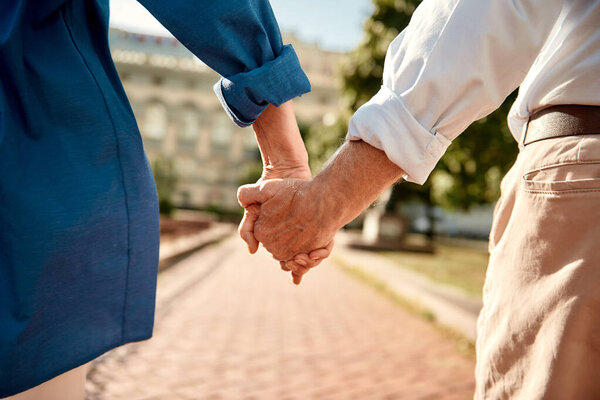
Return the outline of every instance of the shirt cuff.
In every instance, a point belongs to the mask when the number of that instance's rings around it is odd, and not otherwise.
[[[310,92],[311,88],[309,80],[302,69],[292,45],[285,45],[278,57],[266,63],[260,67],[247,72],[239,73],[229,77],[220,79],[214,86],[214,90],[228,115],[238,126],[243,127],[251,125],[269,104],[278,106],[300,95]]]
[[[383,85],[381,90],[368,102],[358,109],[350,121],[346,140],[361,140],[385,152],[388,158],[402,169],[405,173],[404,178],[412,183],[424,184],[429,175],[452,141],[438,133],[431,132],[419,123],[407,108],[400,96]]]

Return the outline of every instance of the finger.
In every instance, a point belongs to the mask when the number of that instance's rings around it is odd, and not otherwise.
[[[295,285],[299,285],[300,284],[302,279],[302,275],[296,274],[294,271],[292,274],[293,282]]]
[[[323,248],[311,251],[309,254],[310,259],[313,260],[321,260],[328,257],[333,249],[334,241],[332,240],[328,245]]]
[[[303,266],[307,266],[309,265],[311,260],[310,259],[309,255],[302,253],[301,254],[297,254],[294,258],[294,261],[299,264]]]
[[[258,250],[259,243],[254,235],[254,226],[256,222],[259,217],[260,211],[260,206],[256,205],[250,205],[245,211],[243,219],[240,224],[238,230],[241,237],[247,244],[250,254],[254,254]]]
[[[291,271],[289,267],[288,268],[285,261],[280,261],[281,268],[282,270],[287,272]]]
[[[293,264],[289,261],[284,261],[285,264],[288,269],[293,272],[296,270],[297,266],[297,264]]]
[[[309,255],[301,253],[303,254],[300,254],[296,255],[294,260],[298,263],[302,264],[305,268],[310,269],[311,269],[317,266],[321,263],[322,259],[323,258],[310,258]],[[319,253],[316,254],[319,255]]]
[[[246,209],[249,205],[256,204],[262,204],[271,198],[279,186],[281,180],[272,179],[274,180],[265,181],[259,184],[244,185],[238,188],[237,196],[239,204]]]
[[[303,270],[304,270],[307,268],[299,264],[292,260],[290,260],[286,262],[286,266],[293,272],[297,272],[301,274],[303,274]]]
[[[259,204],[263,202],[264,198],[263,194],[261,193],[260,186],[256,184],[250,184],[248,185],[244,185],[238,188],[237,195],[238,201],[241,206],[245,208],[252,204]]]
[[[323,260],[324,259],[311,259],[310,263],[307,266],[307,268],[311,269],[319,265]]]

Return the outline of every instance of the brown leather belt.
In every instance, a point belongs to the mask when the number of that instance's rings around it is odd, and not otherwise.
[[[524,146],[542,140],[561,137],[579,135],[600,134],[600,106],[574,105],[557,105],[542,110],[531,115],[522,142]]]

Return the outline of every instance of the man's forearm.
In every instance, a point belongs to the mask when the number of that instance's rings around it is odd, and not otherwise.
[[[363,142],[346,142],[314,180],[294,179],[263,180],[260,184],[242,186],[237,193],[241,205],[248,210],[247,215],[240,228],[240,233],[249,244],[252,252],[257,246],[257,242],[261,242],[278,260],[289,261],[297,255],[310,253],[331,243],[336,231],[354,218],[379,196],[381,192],[402,177],[403,171],[388,159],[385,153]]]
[[[311,186],[311,190],[320,200],[325,211],[323,215],[329,215],[336,230],[349,222],[357,216],[376,199],[385,189],[401,179],[404,172],[395,164],[389,160],[384,152],[362,141],[349,141],[342,146],[325,167],[315,178]]]
[[[269,105],[253,125],[254,130],[263,161],[264,167],[263,177],[267,177],[275,171],[278,178],[289,177],[285,175],[286,171],[295,172],[302,170],[308,174],[307,178],[310,178],[310,171],[308,168],[308,156],[298,128],[294,112],[293,102],[289,101],[278,107]],[[302,177],[294,175],[293,177]]]

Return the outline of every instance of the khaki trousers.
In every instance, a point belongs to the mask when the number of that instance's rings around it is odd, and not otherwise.
[[[585,135],[543,140],[523,147],[515,164],[502,182],[502,194],[494,212],[494,221],[490,235],[490,259],[483,296],[484,306],[478,321],[476,388],[475,400],[499,399],[526,400],[546,399],[575,400],[600,399],[600,135]]]
[[[89,363],[66,372],[29,390],[7,398],[6,400],[85,400],[85,388],[86,376]]]

